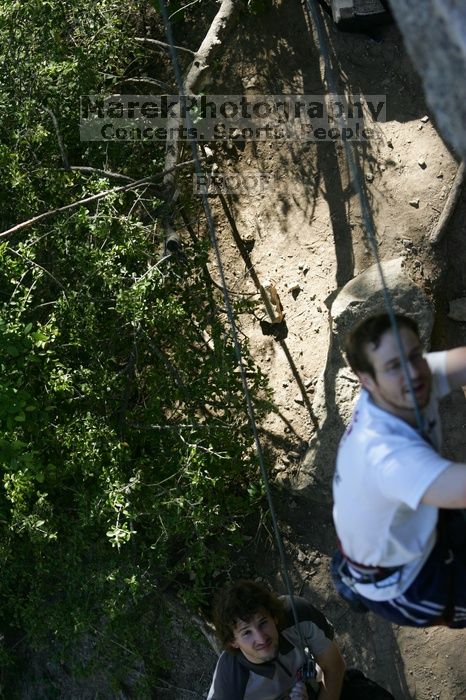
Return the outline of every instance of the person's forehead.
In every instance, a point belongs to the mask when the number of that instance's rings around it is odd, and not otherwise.
[[[400,348],[394,333],[392,329],[388,329],[381,337],[376,348],[373,343],[368,343],[366,347],[366,351],[369,357],[375,360],[387,361],[391,359],[397,359],[400,355]],[[402,326],[399,330],[400,339],[404,350],[409,352],[414,348],[420,347],[421,341],[412,329]]]
[[[270,613],[265,609],[261,609],[250,616],[246,619],[238,619],[234,627],[234,631],[240,631],[245,628],[265,617],[270,617]]]

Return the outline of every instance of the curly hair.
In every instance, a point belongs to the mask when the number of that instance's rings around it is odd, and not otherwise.
[[[240,580],[217,592],[213,609],[213,620],[218,638],[223,647],[233,652],[235,651],[231,646],[234,636],[234,628],[240,620],[248,622],[256,613],[265,609],[272,617],[276,619],[278,627],[283,618],[285,610],[283,602],[271,591],[261,584],[250,580]]]
[[[355,373],[364,372],[369,373],[375,380],[375,375],[374,370],[367,356],[366,350],[368,345],[371,345],[375,351],[380,343],[383,335],[392,328],[391,321],[388,314],[384,313],[378,315],[365,318],[360,322],[349,332],[344,341],[344,349],[348,363]],[[415,321],[409,317],[396,313],[395,318],[399,328],[407,328],[414,332],[419,339],[419,330]]]

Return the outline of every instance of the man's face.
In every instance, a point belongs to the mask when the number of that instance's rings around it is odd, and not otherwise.
[[[374,370],[375,377],[363,372],[358,375],[362,384],[370,393],[372,398],[377,405],[385,410],[398,416],[411,423],[415,422],[414,404],[407,380],[402,365],[398,345],[392,330],[388,330],[382,337],[379,346],[375,348],[369,344],[366,348],[367,357]],[[416,401],[420,409],[424,408],[429,401],[431,386],[431,373],[427,362],[423,356],[420,341],[416,334],[409,328],[401,327],[399,332]]]
[[[239,620],[233,630],[234,640],[230,643],[233,648],[241,650],[244,655],[250,662],[258,664],[273,660],[278,655],[278,647],[279,637],[275,619],[264,609],[256,613],[247,621]]]

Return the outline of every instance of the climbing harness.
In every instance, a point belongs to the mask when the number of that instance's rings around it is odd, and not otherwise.
[[[262,448],[259,438],[254,408],[250,392],[238,337],[238,332],[224,272],[223,264],[218,244],[215,224],[206,191],[200,191],[212,247],[214,251],[223,294],[225,307],[231,331],[231,335],[240,372],[241,380],[250,424],[254,439],[255,449],[264,484],[283,576],[290,602],[294,623],[296,627],[303,656],[303,681],[316,678],[316,666],[314,658],[303,637],[297,613],[285,556],[284,548],[273,500]],[[166,0],[160,0],[162,17],[178,89],[181,104],[184,108],[186,104],[186,96],[166,4]],[[202,174],[198,152],[198,146],[197,139],[191,135],[195,133],[189,109],[182,109],[186,120],[196,175],[200,179]]]
[[[400,577],[403,566],[388,567],[374,566],[369,566],[356,562],[345,553],[340,541],[338,541],[338,548],[342,557],[342,562],[337,572],[343,577],[348,578],[347,568],[350,574],[353,574],[352,583],[365,584],[370,583],[375,584],[379,587],[383,587],[382,582],[390,578],[389,586],[394,582],[392,577],[395,573]]]
[[[364,184],[363,175],[357,151],[354,144],[347,139],[343,139],[344,149],[352,184],[359,198],[364,228],[377,268],[381,283],[384,302],[399,352],[402,369],[411,398],[419,433],[426,439],[425,421],[418,404],[408,367],[408,361],[401,339],[392,300],[385,280],[378,249],[375,227]],[[385,569],[381,567],[366,567],[353,561],[340,549],[342,560],[339,566],[335,568],[334,574],[353,591],[355,583],[372,583],[380,587],[387,578],[393,584],[393,575],[397,573],[401,576],[403,566],[392,569]],[[338,94],[336,76],[331,62],[328,38],[325,31],[323,21],[315,0],[304,0],[317,37],[317,42],[324,64],[324,78],[327,85],[329,98]],[[340,110],[336,117],[342,133],[348,133],[341,130],[347,127],[345,111]]]

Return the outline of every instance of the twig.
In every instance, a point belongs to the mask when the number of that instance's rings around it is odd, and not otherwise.
[[[146,84],[155,85],[162,88],[170,88],[170,86],[166,83],[153,78],[145,77],[140,77],[138,78],[123,78],[116,84],[121,84],[130,83],[137,84],[141,83]]]
[[[5,231],[0,233],[0,238],[30,227],[54,215],[67,211],[71,211],[84,204],[99,200],[113,193],[121,193],[141,186],[154,181],[154,180],[162,178],[167,174],[184,166],[193,164],[193,160],[188,160],[174,165],[170,168],[161,172],[156,175],[133,181],[132,183],[114,188],[105,191],[77,201],[73,203],[43,213],[16,225]]]
[[[228,460],[229,458],[226,453],[219,453],[209,448],[207,448],[198,443],[191,443],[185,440],[181,433],[178,434],[182,442],[187,446],[193,448],[198,449],[208,454],[213,455],[217,457],[221,460]]]
[[[442,213],[436,225],[429,236],[429,241],[431,245],[434,245],[440,241],[445,233],[448,222],[456,206],[460,195],[465,174],[465,163],[462,163],[459,167]]]
[[[226,292],[231,295],[237,295],[245,297],[250,297],[257,296],[258,292],[244,292],[227,289],[227,290],[213,278],[207,266],[206,267],[207,273],[209,274],[210,280],[214,286],[224,293]]]
[[[58,143],[63,163],[65,169],[68,170],[69,168],[69,163],[66,151],[63,142],[59,128],[58,122],[54,113],[51,109],[47,107],[43,107],[44,111],[49,114],[53,122],[56,133]]]
[[[134,179],[122,174],[88,166],[69,166],[68,170],[92,174],[97,174],[107,178],[118,179],[129,183],[133,183],[136,181]]]
[[[8,247],[7,250],[12,253],[16,255],[22,259],[27,263],[29,263],[34,266],[40,269],[54,281],[64,292],[66,298],[66,289],[64,285],[49,271],[41,265],[35,261],[28,258],[22,255],[17,251],[10,247]]]
[[[96,628],[92,627],[93,632],[97,635],[104,639],[108,640],[129,654],[133,656],[137,656],[137,655],[133,650],[129,649],[117,641],[107,635],[105,635]]]
[[[225,423],[221,424],[219,423],[212,425],[201,423],[177,423],[162,425],[153,424],[149,425],[136,423],[131,423],[131,428],[147,430],[150,429],[158,430],[169,429],[167,430],[192,429],[200,430],[201,429],[209,430],[218,428],[231,430],[231,425]]]
[[[172,256],[171,252],[158,260],[158,262],[148,268],[146,272],[139,278],[135,281],[134,286],[140,282],[153,271],[153,270],[158,268],[160,264],[164,262],[166,260],[172,257]]]
[[[119,417],[119,425],[120,439],[125,440],[125,422],[128,407],[129,397],[134,383],[134,379],[136,372],[136,367],[138,355],[138,347],[137,345],[140,328],[138,327],[135,331],[131,351],[125,367],[123,371],[126,375],[126,381],[122,393],[120,401],[120,406],[118,411]]]
[[[200,0],[192,0],[192,2],[191,2],[186,5],[181,7],[176,10],[169,16],[169,20],[171,20],[177,13],[185,10],[189,7],[200,2]]]
[[[135,198],[133,203],[128,213],[128,218],[130,218],[134,209],[139,205],[143,208],[146,213],[151,221],[155,224],[156,220],[152,214],[146,206],[144,202],[147,201],[153,202],[154,201],[150,198],[146,200],[143,198],[146,193],[146,189],[143,189]],[[153,186],[151,182],[146,186],[149,188]],[[146,257],[150,257],[148,253],[146,253]],[[159,187],[157,184],[155,187]]]
[[[141,37],[135,37],[134,40],[139,43],[161,47],[167,49],[171,49],[170,44],[157,40],[151,38]],[[197,54],[190,49],[184,47],[178,46],[174,46],[174,48],[180,51],[183,51],[192,55],[193,57]]]

